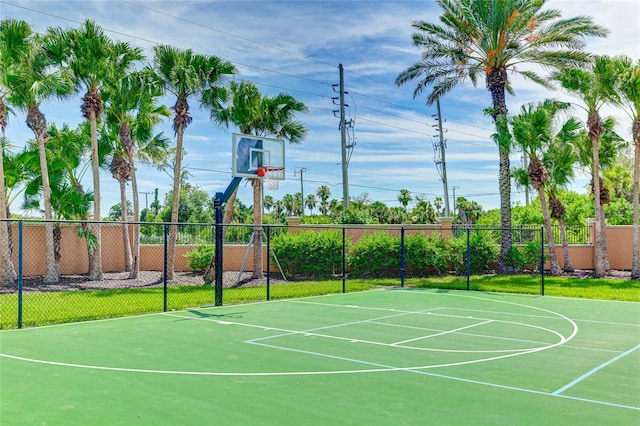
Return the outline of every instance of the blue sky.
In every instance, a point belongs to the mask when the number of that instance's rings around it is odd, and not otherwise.
[[[26,20],[40,33],[50,26],[73,27],[88,18],[99,24],[113,40],[127,41],[144,49],[149,58],[154,44],[167,44],[225,58],[235,64],[240,71],[236,79],[255,81],[265,96],[285,92],[307,104],[309,112],[298,117],[310,130],[302,145],[286,145],[286,180],[281,182],[279,190],[266,192],[277,199],[301,191],[300,170],[304,168],[302,185],[305,195],[315,192],[320,185],[329,185],[333,198],[342,199],[341,141],[332,97],[337,96],[332,86],[339,81],[338,64],[343,63],[348,119],[353,119],[355,144],[348,167],[349,195],[354,198],[366,193],[371,201],[382,201],[391,206],[399,205],[397,197],[402,188],[429,201],[444,196],[442,182],[434,163],[435,106],[427,106],[424,97],[412,98],[414,83],[398,88],[393,82],[400,72],[419,60],[420,51],[411,44],[413,20],[436,20],[440,10],[433,1],[148,1],[60,1],[0,0],[0,17]],[[463,196],[489,209],[499,207],[497,148],[491,139],[492,121],[481,110],[490,105],[490,96],[482,81],[475,89],[470,83],[458,87],[440,101],[447,143],[446,164],[450,195]],[[194,121],[185,132],[185,167],[191,174],[189,181],[211,194],[224,190],[231,180],[231,135],[236,129],[218,129],[195,98],[189,100]],[[640,3],[634,0],[568,1],[549,0],[545,7],[561,10],[563,18],[586,13],[611,31],[609,38],[587,40],[587,50],[596,54],[640,56]],[[549,98],[573,100],[559,91],[550,91],[513,75],[509,75],[517,96],[507,96],[507,106],[513,114],[525,103]],[[49,123],[76,125],[81,119],[78,98],[63,102],[52,102],[42,107]],[[138,170],[139,192],[151,192],[158,187],[162,201],[173,183],[167,173],[142,166]],[[5,135],[16,148],[33,136],[20,114],[12,116]],[[120,201],[117,182],[106,171],[101,176],[103,214]],[[619,118],[618,132],[630,140],[630,120],[619,110],[607,109],[603,112]],[[252,204],[252,188],[242,183],[237,196],[246,204]],[[572,189],[584,194],[587,178],[579,172]],[[524,192],[513,186],[512,203],[524,204]],[[520,165],[521,155],[512,154],[512,167]],[[169,121],[162,129],[174,140]],[[585,113],[576,107],[572,113],[583,120]],[[85,188],[92,188],[89,172],[84,179]],[[12,211],[19,211],[19,202],[13,203]],[[167,97],[166,104],[172,106],[175,99]],[[145,194],[141,194],[141,206],[145,206]]]

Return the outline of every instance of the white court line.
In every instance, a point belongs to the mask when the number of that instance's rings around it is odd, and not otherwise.
[[[552,393],[552,395],[556,395],[560,394],[584,380],[597,372],[610,365],[622,358],[632,353],[640,348],[640,343],[633,348],[623,353],[600,365],[579,377],[573,381]]]
[[[399,341],[391,344],[391,346],[401,345],[405,343],[432,338],[435,337],[453,333],[463,330],[483,325],[494,321],[490,320],[486,320],[486,321],[462,327],[455,329],[449,330],[434,334],[425,336],[421,336],[416,338]]]
[[[507,337],[473,333],[456,333],[462,336],[480,337],[482,338],[529,343],[543,345],[549,344],[547,342],[527,339],[511,338]],[[388,323],[384,322],[370,321],[373,324],[390,327],[406,328],[416,330],[442,332],[447,330],[424,327],[420,327],[401,324]],[[563,347],[600,352],[621,353],[624,351],[618,350],[606,349],[564,344]]]
[[[353,342],[354,341],[373,345],[391,347],[398,347],[406,349],[430,352],[467,353],[479,353],[483,354],[500,353],[514,353],[531,350],[537,348],[523,348],[492,350],[466,350],[446,349],[428,348],[412,346],[400,346],[405,343],[426,338],[423,336],[403,342],[389,343],[359,339],[351,337],[343,337],[319,333],[316,331],[353,325],[368,323],[377,324],[378,320],[404,316],[412,314],[421,314],[428,313],[429,310],[421,311],[404,311],[401,313],[374,318],[302,330],[295,330],[223,320],[188,316],[172,313],[164,313],[163,315],[191,320],[207,321],[223,325],[233,325],[249,327],[264,330],[272,330],[282,332],[281,334],[271,335],[245,341],[245,343],[251,343],[283,337],[296,335],[309,336]],[[539,329],[548,333],[557,335],[560,340],[557,344],[562,343],[567,338],[554,330],[528,324],[503,321],[495,321],[526,327]],[[494,322],[494,320],[483,318],[484,322],[460,328],[463,329],[473,327],[490,322]],[[448,330],[438,334],[456,333],[456,330]],[[449,315],[445,316],[450,317],[469,319],[467,317],[460,317]],[[544,342],[539,343],[543,345],[553,345],[552,343]],[[527,342],[521,339],[511,339],[516,341]],[[440,308],[434,308],[430,310],[435,310]]]
[[[392,315],[388,315],[380,317],[361,320],[344,323],[334,324],[331,325],[296,331],[290,330],[286,333],[278,335],[262,337],[263,338],[251,339],[254,341],[264,340],[298,334],[311,335],[323,337],[334,337],[334,336],[312,333],[316,331],[342,327],[353,325],[362,324],[380,320],[415,314],[423,313],[432,310],[439,309],[437,308],[426,310],[414,312],[412,311],[405,311]],[[239,325],[243,325],[243,323],[236,323]],[[349,341],[354,339],[345,339]]]
[[[270,348],[323,357],[362,364],[382,368],[382,370],[363,370],[366,371],[387,371],[391,372],[396,371],[401,371],[468,383],[514,391],[529,393],[545,396],[550,396],[596,404],[640,411],[640,407],[630,406],[602,401],[564,395],[556,395],[548,392],[482,381],[434,373],[423,370],[433,368],[463,365],[479,362],[479,360],[456,363],[416,368],[403,368],[361,360],[328,354],[266,344],[262,343],[248,342],[249,343]]]
[[[509,316],[520,316],[536,318],[559,319],[563,319],[556,316],[547,316],[527,314],[520,313],[504,312],[500,312],[485,310],[473,309],[467,308],[447,307],[442,309],[451,310],[455,310],[477,312],[490,313],[505,314]],[[579,322],[586,322],[603,324],[610,325],[615,325],[635,327],[640,327],[640,323],[626,323],[607,321],[587,319],[579,319],[573,318],[574,321]]]
[[[458,330],[462,330],[491,322],[497,322],[531,328],[541,330],[555,335],[559,338],[559,342],[563,342],[566,338],[562,334],[550,329],[529,324],[483,318],[474,318],[485,322],[467,326],[454,330],[446,330],[435,335],[427,336],[422,336],[404,341],[392,343],[387,343],[376,341],[365,340],[349,337],[342,337],[318,333],[316,331],[365,323],[378,324],[377,320],[392,318],[414,314],[426,314],[461,319],[469,319],[469,316],[460,316],[437,314],[430,312],[441,308],[433,308],[428,310],[416,311],[404,311],[399,314],[380,317],[346,323],[335,324],[333,325],[297,331],[290,331],[279,335],[267,336],[246,341],[248,343],[255,342],[293,335],[313,336],[337,340],[356,341],[373,345],[395,347],[400,347],[406,349],[435,352],[464,353],[502,353],[526,351],[532,348],[501,349],[503,350],[466,350],[444,349],[428,348],[412,346],[402,346],[402,344],[439,335],[454,333]],[[553,343],[545,342],[539,342],[543,345],[548,345]],[[516,341],[525,342],[525,340],[519,339],[511,339]],[[238,325],[244,325],[241,323],[235,323]]]
[[[517,350],[489,351],[477,351],[441,350],[405,347],[418,350],[430,350],[440,352],[462,352],[503,353],[500,355],[464,362],[464,364],[468,363],[483,362],[539,352],[562,345],[574,338],[578,331],[577,325],[569,318],[559,313],[541,308],[506,301],[492,300],[490,302],[523,307],[556,315],[564,319],[573,325],[573,331],[569,336],[564,336],[552,330],[543,329],[556,334],[561,338],[559,342],[545,346]],[[342,371],[308,372],[293,371],[262,373],[232,372],[193,372],[165,371],[164,374],[227,375],[231,376],[278,375],[331,374],[346,374]],[[276,330],[296,334],[311,335],[311,333],[266,326],[238,323],[223,321],[222,323],[226,325],[234,324],[266,330]],[[0,357],[5,357],[46,364],[63,365],[84,368],[91,368],[91,366],[76,364],[70,364],[25,358],[0,353]],[[114,367],[101,367],[100,369],[127,371],[132,371],[160,373],[163,371],[153,370],[143,370]],[[205,318],[188,317],[181,315],[166,313],[167,316],[216,322],[216,320]],[[435,368],[440,366],[429,365],[397,369],[404,371],[414,369],[422,369]],[[427,312],[426,310],[420,311],[403,311],[393,310],[399,314],[418,314]],[[446,294],[449,296],[485,300],[474,296],[452,295]],[[374,370],[354,370],[350,373],[361,372],[374,372]],[[462,363],[446,364],[449,365],[462,365]],[[335,338],[335,336],[322,336],[324,337]],[[370,342],[377,345],[381,342]],[[352,338],[343,340],[354,341]],[[388,312],[392,310],[383,309]],[[393,346],[396,348],[401,346]],[[525,324],[515,323],[521,325]]]
[[[288,376],[338,374],[369,373],[397,371],[402,371],[426,375],[458,381],[546,396],[550,396],[596,404],[640,411],[640,407],[627,406],[613,403],[569,396],[560,394],[556,395],[547,392],[509,386],[438,374],[420,370],[425,369],[435,368],[439,366],[421,366],[402,368],[389,366],[385,368],[342,371],[320,371],[258,372],[222,372],[200,371],[178,371],[133,369],[112,367],[72,364],[25,358],[0,353],[0,358],[4,357],[19,360],[44,364],[81,368],[116,371],[123,371],[145,373],[168,374],[214,376]],[[571,340],[577,332],[577,326],[574,321],[565,316],[552,311],[527,305],[521,305],[516,303],[468,296],[457,296],[474,298],[491,302],[511,304],[546,312],[555,315],[551,318],[564,319],[574,326],[574,331],[560,342],[543,348],[538,348],[519,353],[500,356],[474,361],[481,362],[534,353],[562,345]],[[257,325],[237,323],[239,325],[267,330],[294,331],[261,325]],[[176,315],[167,313],[162,315],[191,319],[214,321],[214,319],[199,318]],[[381,310],[400,312],[400,310],[392,309],[368,308],[360,307],[360,309]],[[306,302],[286,300],[280,302],[291,303],[311,303]],[[377,364],[364,361],[351,360],[372,366]],[[512,315],[523,315],[509,312],[494,312]],[[70,325],[87,324],[88,322],[82,323],[71,323],[62,325]],[[263,343],[252,343],[257,345],[270,346]],[[332,304],[329,306],[344,307],[346,306]],[[125,317],[118,320],[136,318],[134,317]],[[25,330],[36,330],[44,328],[42,327]],[[293,350],[290,348],[279,348],[285,350]],[[334,356],[326,354],[317,354],[325,356]],[[639,344],[637,347],[628,352],[638,349]],[[574,320],[578,321],[591,321],[589,320]],[[217,321],[222,324],[226,321]],[[277,301],[260,303],[273,303]],[[419,312],[406,312],[416,314]],[[355,308],[352,304],[349,308]],[[231,325],[235,323],[226,322]],[[447,296],[456,296],[451,294]]]

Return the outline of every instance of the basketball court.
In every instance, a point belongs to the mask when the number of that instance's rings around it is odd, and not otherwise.
[[[0,332],[1,425],[43,424],[90,425],[301,424],[628,424],[640,423],[640,304],[636,303],[452,291],[394,289],[179,311],[142,316]]]

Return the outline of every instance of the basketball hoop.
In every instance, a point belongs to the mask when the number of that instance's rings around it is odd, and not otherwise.
[[[262,166],[264,167],[258,167],[257,172],[258,176],[262,178],[266,182],[268,190],[277,190],[279,187],[279,181],[284,179],[284,167]]]

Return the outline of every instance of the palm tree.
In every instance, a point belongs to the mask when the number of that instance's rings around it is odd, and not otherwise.
[[[140,212],[135,159],[137,155],[144,161],[149,161],[154,163],[167,153],[168,141],[162,134],[153,135],[154,128],[159,125],[164,117],[170,117],[170,111],[166,106],[158,104],[160,98],[164,93],[164,88],[159,79],[152,69],[147,67],[141,71],[132,72],[125,77],[109,84],[105,91],[106,103],[105,109],[108,125],[117,131],[123,153],[119,160],[120,167],[116,169],[116,175],[127,178],[131,181],[133,204],[133,221],[137,224],[133,225],[133,252],[131,258],[130,273],[129,278],[134,279],[139,277],[140,257]],[[128,232],[129,226],[123,224],[123,237],[125,242],[129,241]],[[126,203],[126,192],[121,187],[121,203]],[[122,221],[128,222],[126,214],[123,210]],[[125,259],[129,258],[125,252]]]
[[[277,200],[275,204],[274,209],[276,217],[281,219],[286,210],[285,204],[284,200]]]
[[[120,219],[122,223],[125,272],[131,272],[132,266],[131,239],[130,241],[128,220],[130,211],[132,214],[132,209],[129,208],[131,202],[127,200],[126,191],[126,184],[131,181],[131,168],[130,164],[125,158],[125,154],[122,147],[117,147],[113,154],[109,167],[113,178],[117,180],[119,185],[121,200],[119,204],[119,217],[114,218],[113,213],[113,208],[111,208],[108,217],[115,220]],[[122,206],[128,206],[124,209]]]
[[[75,129],[71,129],[66,124],[59,128],[55,125],[50,125],[49,132],[51,138],[47,144],[48,153],[52,156],[50,163],[54,166],[49,170],[51,178],[51,203],[55,217],[66,220],[78,220],[82,221],[78,230],[78,236],[86,239],[88,251],[97,243],[85,222],[89,217],[93,200],[93,193],[85,191],[81,183],[82,178],[90,165],[82,160],[90,154],[90,138],[89,127],[86,123]],[[54,228],[56,238],[61,235],[59,225]],[[56,239],[56,250],[59,246],[59,240]],[[56,252],[56,257],[60,258],[60,253]]]
[[[101,280],[103,276],[101,257],[101,195],[99,173],[98,133],[97,124],[101,117],[103,110],[103,102],[100,92],[103,85],[110,81],[115,81],[121,78],[134,66],[135,62],[143,58],[141,49],[132,47],[129,43],[119,42],[115,43],[107,37],[102,28],[92,21],[87,19],[79,28],[73,28],[68,31],[60,28],[53,28],[49,30],[49,42],[46,49],[58,63],[63,64],[73,71],[77,86],[85,90],[81,110],[83,117],[89,121],[91,132],[91,154],[94,200],[94,209],[93,216],[95,222],[92,227],[98,244],[91,251],[89,278],[93,280]]]
[[[233,75],[237,71],[232,63],[215,56],[207,56],[194,53],[191,49],[182,50],[166,45],[154,46],[154,57],[153,66],[156,73],[162,80],[166,91],[171,93],[177,98],[172,108],[174,112],[173,127],[176,137],[176,152],[175,157],[171,219],[172,224],[178,222],[178,208],[180,193],[180,182],[184,132],[193,119],[189,114],[189,107],[188,99],[193,96],[200,95],[203,99],[206,93],[208,101],[219,106],[224,91],[219,81],[224,77]],[[171,226],[169,237],[168,257],[169,261],[168,278],[172,279],[174,274],[173,267],[177,230],[177,226]]]
[[[328,206],[328,212],[335,217],[336,216],[338,216],[343,212],[344,204],[340,201],[336,199],[333,199],[329,201]]]
[[[543,85],[548,85],[540,75],[521,66],[526,63],[553,69],[581,66],[591,61],[589,55],[583,52],[584,37],[603,37],[609,31],[594,24],[591,18],[583,16],[560,20],[561,14],[559,10],[542,10],[545,0],[436,0],[443,12],[440,18],[440,24],[423,21],[414,21],[413,26],[418,32],[413,34],[413,45],[422,48],[422,60],[400,73],[396,80],[398,86],[421,77],[414,91],[414,97],[420,94],[426,86],[432,86],[432,91],[427,97],[428,104],[432,105],[437,100],[468,79],[475,85],[483,75],[493,103],[486,112],[492,117],[497,129],[506,124],[507,110],[505,92],[514,93],[508,77],[508,71],[519,73],[527,79]],[[499,187],[501,205],[500,226],[505,230],[511,227],[510,177],[509,147],[497,140],[500,160]],[[502,232],[498,272],[504,268],[503,258],[513,242],[510,232]]]
[[[290,194],[286,194],[283,198],[284,205],[287,216],[291,216],[294,214],[296,207],[296,198],[294,195]]]
[[[267,211],[267,213],[270,213],[272,208],[275,206],[275,199],[270,195],[266,195],[264,198],[263,203],[264,207]]]
[[[296,113],[307,111],[306,105],[289,95],[281,93],[274,97],[262,96],[255,83],[243,81],[239,83],[231,82],[227,93],[223,95],[210,92],[204,98],[204,103],[212,109],[211,116],[212,120],[219,125],[227,127],[232,123],[241,133],[263,137],[271,136],[295,144],[301,143],[307,132],[306,127],[293,119]],[[254,262],[252,278],[263,278],[262,243],[262,179],[251,179],[253,185],[254,253]],[[227,209],[232,205],[232,200],[228,200]]]
[[[528,156],[529,164],[527,172],[530,185],[537,190],[542,210],[544,225],[547,235],[547,243],[549,250],[549,261],[552,275],[561,275],[562,271],[559,265],[555,247],[555,240],[551,223],[551,216],[547,202],[545,188],[551,179],[547,168],[543,162],[544,154],[551,145],[554,138],[552,128],[555,117],[562,110],[568,108],[570,104],[547,100],[536,105],[532,104],[524,105],[519,114],[512,118],[513,138],[516,145]],[[556,205],[556,210],[559,215],[559,206]]]
[[[17,275],[11,261],[12,249],[10,227],[10,223],[5,220],[9,218],[5,179],[4,161],[5,131],[7,124],[7,115],[9,110],[4,98],[8,95],[8,78],[14,71],[15,64],[19,63],[19,59],[26,49],[32,30],[27,22],[10,19],[0,21],[0,142],[0,263],[0,284],[13,282]]]
[[[110,208],[108,217],[112,220],[116,221],[121,219],[123,215],[122,203],[117,203]],[[126,200],[126,214],[129,216],[133,215],[133,207],[131,201]]]
[[[564,122],[559,130],[555,135],[550,145],[547,147],[542,160],[546,167],[549,174],[549,181],[546,186],[546,192],[549,199],[549,204],[551,217],[557,220],[562,243],[563,259],[563,270],[566,272],[575,272],[570,258],[564,220],[566,209],[564,205],[558,196],[560,189],[567,186],[574,177],[574,166],[578,162],[578,158],[573,148],[581,127],[581,123],[573,117],[571,117]]]
[[[455,204],[458,211],[458,215],[461,223],[464,225],[471,225],[475,223],[478,219],[482,213],[482,208],[477,202],[468,200],[464,197],[458,197]]]
[[[304,201],[302,198],[302,192],[298,192],[294,194],[294,214],[297,216],[302,216],[304,212]]]
[[[592,185],[594,196],[595,218],[595,262],[594,277],[603,277],[608,269],[608,263],[606,251],[606,241],[604,217],[601,199],[599,141],[605,130],[599,111],[603,105],[615,99],[615,95],[613,91],[616,75],[613,63],[608,57],[598,56],[591,68],[587,70],[578,68],[564,69],[554,73],[553,77],[569,93],[578,97],[584,105],[579,106],[587,112],[587,121],[588,135],[591,142],[591,151]]]
[[[412,197],[410,191],[406,189],[401,189],[399,194],[397,198],[400,203],[403,207],[406,212],[407,207],[408,203],[412,200]]]
[[[331,191],[329,187],[324,184],[317,189],[316,194],[320,199],[320,211],[322,215],[327,215],[329,211],[329,205],[328,201],[331,195]]]
[[[37,142],[38,148],[45,219],[46,259],[46,272],[44,278],[44,283],[54,283],[59,281],[59,271],[55,256],[52,216],[51,199],[51,192],[45,143],[50,139],[47,129],[46,119],[39,106],[44,102],[56,98],[63,98],[69,95],[73,89],[73,82],[69,70],[62,68],[55,68],[44,47],[43,40],[40,36],[32,36],[29,46],[17,65],[17,73],[8,77],[8,84],[10,89],[9,102],[16,107],[27,112],[26,124],[34,133]]]
[[[616,73],[616,92],[621,96],[617,104],[628,114],[632,120],[632,136],[634,143],[633,184],[633,257],[631,279],[640,279],[640,230],[639,226],[640,172],[640,59],[634,63],[631,58],[624,56],[618,56],[613,59]]]
[[[308,209],[309,207],[310,215],[313,215],[313,211],[315,208],[317,204],[317,200],[314,194],[308,194],[305,200],[305,205]]]

